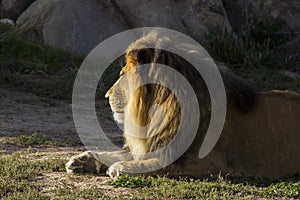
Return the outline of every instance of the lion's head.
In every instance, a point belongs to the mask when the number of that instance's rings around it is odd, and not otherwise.
[[[116,121],[124,124],[124,135],[126,139],[126,145],[133,154],[147,153],[156,150],[169,143],[175,136],[180,124],[181,109],[179,103],[175,94],[168,88],[158,84],[141,84],[144,80],[145,76],[148,77],[159,76],[158,64],[162,64],[170,67],[182,74],[189,82],[196,93],[198,99],[201,115],[202,122],[198,132],[204,132],[209,124],[211,104],[208,90],[201,76],[193,67],[190,63],[181,57],[171,52],[161,50],[159,47],[171,45],[171,41],[167,38],[160,38],[157,33],[153,32],[136,41],[129,46],[126,52],[126,64],[121,70],[119,78],[106,94]],[[243,112],[248,111],[254,105],[256,94],[254,90],[248,85],[233,76],[221,71],[224,80],[229,102],[239,110]],[[125,115],[127,110],[130,118],[135,124],[141,127],[149,126],[147,128],[135,130],[128,126]],[[150,64],[152,68],[143,71],[143,64]],[[146,48],[151,42],[156,48]],[[200,137],[198,138],[203,138],[203,134]],[[139,87],[135,86],[143,85]]]

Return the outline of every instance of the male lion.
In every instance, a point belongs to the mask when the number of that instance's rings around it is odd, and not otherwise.
[[[98,173],[107,173],[111,178],[125,172],[142,172],[146,169],[147,174],[167,174],[171,176],[190,176],[199,177],[218,173],[235,175],[267,177],[278,177],[300,173],[300,95],[296,93],[283,91],[274,91],[258,93],[248,84],[222,70],[220,71],[225,85],[227,97],[227,108],[226,119],[221,136],[212,151],[205,158],[198,158],[199,151],[211,119],[211,100],[208,89],[200,74],[194,69],[190,63],[181,57],[171,52],[159,50],[162,42],[172,45],[172,41],[162,41],[156,33],[150,33],[131,44],[126,51],[126,65],[122,68],[119,79],[109,90],[106,95],[109,100],[116,121],[124,124],[124,136],[126,140],[123,151],[109,152],[94,152],[88,151],[76,156],[72,157],[66,165],[67,172],[84,171]],[[174,148],[159,157],[145,157],[145,153],[154,152],[166,146],[174,139],[182,121],[180,117],[182,111],[177,97],[171,90],[164,86],[152,83],[146,84],[133,90],[140,81],[142,64],[151,63],[154,67],[157,63],[166,65],[181,73],[189,82],[196,93],[199,104],[200,116],[200,121],[197,133],[191,144],[176,161],[166,166],[162,164],[168,157],[172,156]],[[144,127],[143,131],[134,134],[130,133],[125,117],[125,109],[129,110],[130,117],[136,125]],[[154,105],[161,105],[165,110],[163,114],[159,109],[152,109]],[[150,73],[159,76],[160,71],[153,69]],[[144,48],[150,43],[158,48]],[[108,160],[112,163],[109,167],[102,163]],[[190,133],[185,133],[187,140]],[[157,166],[161,166],[160,170]]]

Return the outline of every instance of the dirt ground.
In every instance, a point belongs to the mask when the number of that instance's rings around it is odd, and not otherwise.
[[[16,151],[26,150],[28,147],[13,143],[5,139],[14,136],[21,134],[29,134],[36,132],[54,140],[79,140],[73,121],[71,104],[63,101],[55,101],[39,97],[33,94],[18,91],[15,89],[0,87],[0,135],[2,139],[0,141],[0,149],[10,154]],[[41,192],[46,193],[54,188],[59,188],[82,189],[88,187],[97,187],[105,194],[123,194],[127,196],[130,189],[124,188],[115,188],[106,183],[110,179],[106,176],[99,176],[93,175],[77,176],[63,172],[54,172],[52,173],[41,173],[34,177],[34,181],[43,188]],[[30,159],[35,159],[62,158],[67,159],[74,155],[84,151],[84,146],[75,146],[73,147],[32,147]],[[117,142],[120,140],[121,132],[113,121],[110,109],[106,100],[102,99],[97,102],[98,106],[98,118],[104,131],[109,134],[108,136]]]
[[[74,126],[72,114],[72,107],[70,102],[51,100],[33,95],[35,94],[21,92],[10,88],[4,88],[0,86],[0,135],[10,136],[14,136],[22,134],[29,134],[36,132],[54,140],[80,140]],[[121,130],[117,127],[112,118],[112,114],[106,99],[96,100],[96,105],[97,115],[102,128],[109,138],[120,140]]]

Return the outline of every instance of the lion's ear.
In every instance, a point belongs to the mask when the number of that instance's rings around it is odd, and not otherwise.
[[[138,50],[137,55],[137,60],[140,65],[150,63],[153,61],[154,57],[154,49],[148,48],[144,49],[142,49]]]

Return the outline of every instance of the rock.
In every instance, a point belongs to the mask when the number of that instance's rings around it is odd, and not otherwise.
[[[0,11],[1,15],[1,18],[8,18],[14,20],[16,20],[21,13],[33,2],[35,1],[33,0],[2,0],[0,3],[1,3],[1,7]]]
[[[2,19],[0,19],[0,23],[8,24],[9,25],[14,26],[15,24],[13,20],[12,19],[4,18]]]
[[[139,0],[124,1],[122,0],[113,0],[117,5],[131,27],[156,26],[173,29],[188,34],[198,40],[200,40],[203,34],[211,30],[218,28],[231,30],[231,27],[226,17],[221,0],[211,0],[205,1],[201,0],[185,1],[170,0],[158,1],[143,1],[142,5]]]
[[[279,46],[277,50],[279,55],[280,55],[288,60],[296,61],[296,60],[300,61],[300,32],[298,33],[297,33],[295,37],[286,43],[286,44]]]
[[[229,0],[223,0],[224,7],[227,13],[228,19],[234,30],[242,31],[245,30],[247,22],[251,23],[254,21],[262,21],[267,19],[272,22],[282,22],[287,26],[282,34],[288,34],[292,32],[296,33],[294,37],[290,41],[283,45],[278,48],[279,54],[289,59],[291,58],[293,59],[300,60],[300,46],[299,48],[300,40],[300,1],[298,0],[282,1],[284,0],[245,0],[241,1]]]
[[[286,70],[278,70],[278,73],[293,79],[300,79],[300,75],[294,72],[293,72]]]
[[[232,30],[226,16],[221,0],[211,0],[205,1],[201,0],[185,1],[170,0],[160,1],[148,1],[132,0],[128,1],[114,0],[91,0],[87,1],[81,0],[37,0],[17,19],[17,26],[26,34],[32,37],[43,40],[53,46],[60,47],[72,52],[88,53],[92,48],[108,37],[125,30],[138,27],[153,26],[163,27],[173,29],[187,34],[200,41],[204,33],[218,28]]]
[[[102,41],[112,35],[118,33],[127,29],[126,23],[118,17],[118,13],[110,3],[110,1],[105,1],[91,0],[87,1],[83,0],[37,0],[17,19],[17,25],[23,33],[32,37],[43,40],[49,45],[65,49],[67,51],[74,53],[87,53]]]
[[[299,19],[300,15],[300,2],[297,0],[284,1],[282,0],[245,0],[241,1],[229,0],[223,0],[224,8],[226,11],[228,19],[230,23],[234,29],[240,29],[244,27],[247,22],[247,17],[250,23],[252,19],[259,21],[266,19],[270,19],[276,21],[282,21],[286,23],[294,31],[300,31],[300,23]]]

